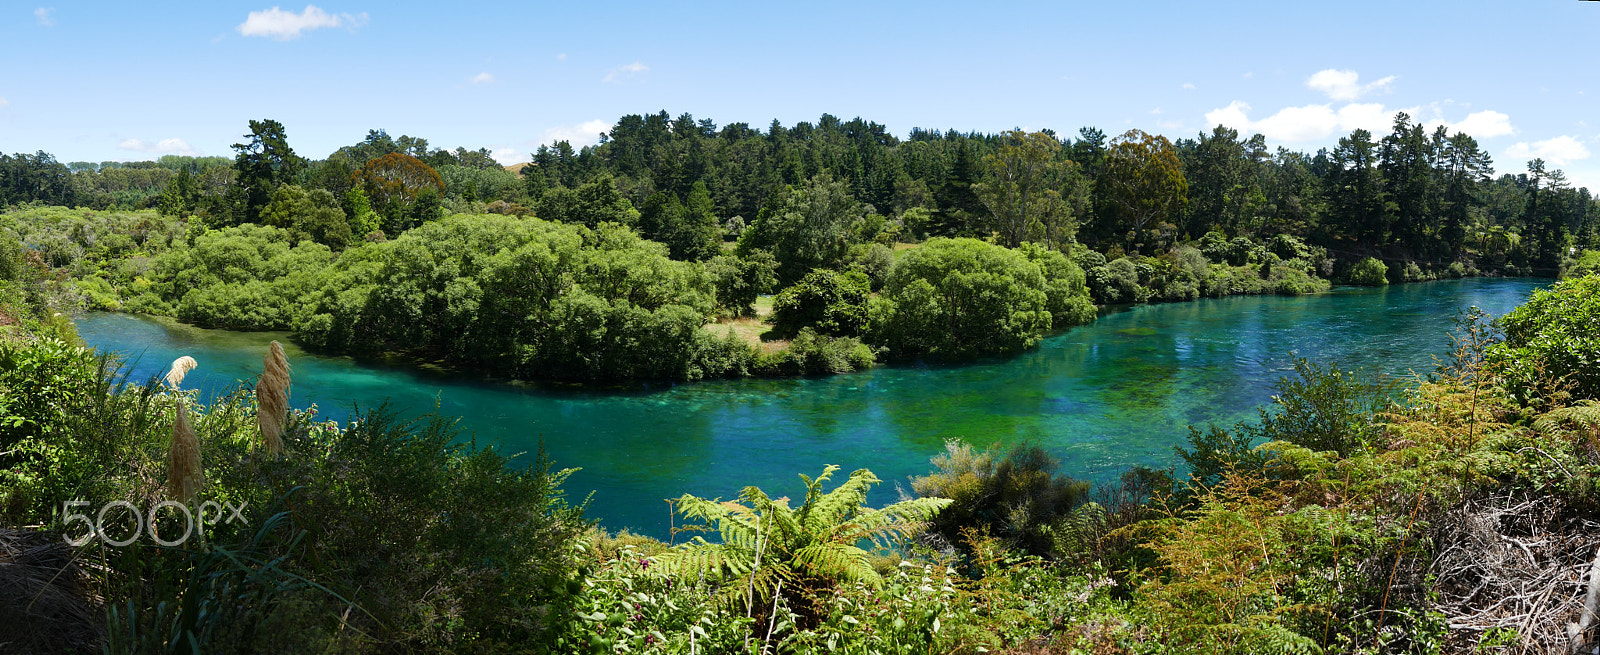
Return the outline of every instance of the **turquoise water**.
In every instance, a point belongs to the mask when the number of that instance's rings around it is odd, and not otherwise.
[[[587,514],[611,529],[624,527],[664,538],[669,526],[667,498],[684,494],[730,497],[748,483],[791,498],[802,493],[796,473],[816,474],[827,464],[871,469],[887,482],[875,491],[873,503],[890,502],[909,475],[925,473],[946,438],[983,445],[1029,439],[1057,454],[1065,471],[1086,479],[1109,480],[1131,465],[1169,466],[1190,425],[1253,420],[1256,406],[1269,401],[1272,382],[1292,369],[1291,354],[1394,374],[1426,373],[1448,348],[1451,318],[1472,304],[1499,315],[1524,301],[1543,280],[1478,279],[1335,291],[1308,297],[1241,297],[1131,308],[1046,339],[1038,348],[1013,358],[956,366],[896,366],[829,378],[658,384],[623,391],[511,386],[306,354],[293,346],[285,334],[203,330],[152,318],[110,313],[88,314],[76,322],[86,343],[131,358],[135,380],[161,373],[176,356],[191,355],[201,364],[185,381],[211,397],[258,375],[266,345],[273,338],[285,343],[294,370],[291,404],[303,408],[315,402],[324,416],[345,419],[353,406],[371,407],[387,400],[409,412],[438,411],[461,418],[462,429],[511,452],[535,452],[541,438],[558,467],[582,467],[565,486],[577,500],[594,491]]]

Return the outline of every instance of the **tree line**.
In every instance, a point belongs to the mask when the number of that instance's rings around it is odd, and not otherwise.
[[[1541,160],[1528,161],[1524,172],[1493,177],[1493,160],[1470,135],[1426,128],[1402,112],[1387,135],[1356,129],[1335,146],[1310,153],[1268,148],[1263,137],[1222,127],[1176,142],[1135,129],[1114,137],[1089,126],[1066,138],[1050,130],[993,134],[915,128],[902,141],[879,123],[829,116],[787,127],[774,120],[766,130],[663,112],[622,117],[594,146],[575,148],[567,141],[540,147],[519,175],[498,165],[487,150],[430,148],[426,139],[377,130],[320,160],[304,159],[290,147],[283,124],[271,120],[253,121],[233,160],[169,156],[155,162],[62,164],[47,153],[0,155],[0,204],[41,203],[102,209],[159,208],[168,213],[201,216],[210,227],[305,220],[305,230],[334,249],[380,231],[390,236],[448,213],[477,209],[595,225],[607,221],[632,225],[648,238],[673,245],[673,257],[702,260],[774,209],[786,190],[825,175],[842,183],[851,201],[899,226],[907,240],[938,236],[987,238],[1003,245],[1083,243],[1115,260],[1124,254],[1155,256],[1213,234],[1265,243],[1277,235],[1292,236],[1350,265],[1367,256],[1435,271],[1458,262],[1485,272],[1555,275],[1567,254],[1596,242],[1596,198]],[[274,197],[285,184],[303,190]],[[277,200],[280,212],[262,215]]]

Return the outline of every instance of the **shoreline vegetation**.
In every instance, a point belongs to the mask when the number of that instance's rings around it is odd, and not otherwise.
[[[842,373],[890,361],[957,361],[1019,352],[1049,334],[1094,320],[1098,307],[1246,294],[1307,294],[1339,284],[1371,285],[1483,275],[1554,275],[1598,269],[1596,199],[1535,159],[1526,173],[1491,179],[1492,162],[1468,135],[1426,131],[1402,113],[1388,136],[1356,130],[1329,151],[1268,153],[1263,140],[1222,128],[1174,142],[1133,129],[1113,139],[1091,127],[1068,139],[1051,132],[986,134],[916,129],[903,141],[876,123],[831,117],[761,130],[663,113],[622,117],[599,145],[574,150],[566,141],[540,148],[532,163],[509,170],[481,151],[431,149],[425,139],[378,131],[317,161],[291,149],[285,125],[253,120],[234,158],[165,157],[153,162],[58,163],[46,153],[0,155],[0,237],[23,248],[31,265],[48,269],[57,311],[90,308],[165,316],[202,327],[289,331],[302,346],[327,355],[401,356],[503,379],[594,383]]]

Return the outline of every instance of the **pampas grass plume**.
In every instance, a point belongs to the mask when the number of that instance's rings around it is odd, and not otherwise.
[[[269,455],[277,456],[283,453],[282,435],[287,417],[290,386],[290,368],[280,342],[272,341],[268,353],[264,358],[264,371],[256,386],[257,418],[263,447]]]
[[[186,503],[192,502],[204,480],[198,440],[189,424],[182,399],[177,402],[171,447],[169,451],[168,490],[170,498]]]
[[[185,355],[174,360],[169,371],[165,377],[165,381],[172,390],[176,391],[187,374],[197,367],[197,362],[193,357]]]

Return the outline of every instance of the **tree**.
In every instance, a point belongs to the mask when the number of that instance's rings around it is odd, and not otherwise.
[[[280,184],[292,183],[305,163],[288,145],[284,125],[274,120],[249,120],[250,133],[245,135],[249,142],[231,145],[236,154],[234,164],[237,174],[234,186],[230,189],[231,203],[235,211],[235,221],[241,223],[258,223],[260,209],[270,202],[272,194]]]
[[[1074,163],[1058,158],[1061,144],[1053,137],[1041,132],[1026,134],[1020,131],[1011,131],[1004,134],[1005,144],[983,159],[989,171],[982,182],[973,185],[973,190],[991,213],[996,227],[1007,246],[1016,247],[1024,241],[1042,239],[1047,245],[1072,241],[1077,231],[1076,216],[1064,197],[1086,195],[1088,185]]]
[[[782,197],[781,205],[770,211],[763,211],[739,239],[738,253],[743,256],[757,249],[768,250],[779,261],[779,283],[792,284],[814,268],[837,268],[848,255],[856,224],[865,219],[866,210],[851,194],[846,183],[824,173],[813,178],[803,187],[788,190]]]
[[[1385,243],[1388,237],[1390,212],[1388,195],[1385,191],[1374,142],[1369,131],[1357,128],[1347,137],[1341,139],[1329,158],[1330,167],[1329,184],[1335,232],[1324,235],[1325,238],[1343,236],[1363,244],[1375,246]]]
[[[200,198],[200,185],[186,166],[179,169],[178,173],[169,181],[158,202],[158,210],[161,214],[169,216],[182,216],[194,210]]]
[[[815,269],[800,281],[779,293],[773,303],[773,323],[775,332],[786,338],[792,338],[803,328],[810,327],[820,334],[835,336],[858,336],[867,327],[868,315],[869,283],[866,276],[859,272],[841,273],[824,269]]]
[[[399,153],[391,153],[368,162],[356,175],[356,180],[368,198],[374,211],[385,219],[384,229],[391,234],[397,234],[416,225],[418,217],[413,209],[425,191],[432,191],[435,204],[444,190],[443,180],[435,170],[411,155]]]
[[[1210,135],[1202,133],[1197,141],[1186,141],[1192,146],[1183,151],[1190,154],[1184,161],[1184,173],[1189,185],[1189,201],[1182,229],[1191,238],[1196,238],[1214,229],[1237,235],[1251,228],[1255,209],[1267,204],[1257,174],[1265,148],[1264,138],[1257,134],[1242,142],[1236,130],[1218,124]]]
[[[639,213],[628,200],[618,192],[614,178],[609,174],[602,174],[575,189],[559,186],[553,187],[543,192],[535,211],[537,216],[546,220],[586,225],[592,228],[604,223],[613,223],[629,226],[635,225],[639,218]]]
[[[1107,222],[1107,234],[1121,237],[1127,245],[1137,251],[1141,245],[1152,247],[1165,243],[1176,229],[1174,222],[1180,215],[1187,200],[1188,184],[1174,148],[1165,137],[1146,133],[1139,130],[1130,130],[1112,141],[1105,157],[1105,167],[1096,188],[1103,211],[1100,219]]]
[[[304,238],[309,238],[337,250],[344,249],[352,240],[351,227],[336,197],[326,189],[315,189],[308,191],[296,185],[284,184],[274,192],[271,202],[262,209],[260,217],[262,224],[276,227],[287,228]]]
[[[1380,149],[1380,169],[1390,202],[1384,207],[1389,214],[1385,221],[1391,226],[1392,239],[1407,247],[1415,255],[1427,257],[1433,249],[1434,215],[1436,193],[1432,162],[1435,157],[1431,141],[1425,136],[1422,124],[1411,124],[1409,114],[1402,112],[1395,115],[1393,133],[1383,139]]]
[[[694,182],[687,204],[681,203],[671,192],[659,191],[648,197],[639,216],[639,231],[643,237],[668,245],[672,259],[692,261],[703,261],[719,254],[721,249],[721,228],[714,214],[709,192],[704,182]]]
[[[1478,187],[1488,182],[1494,164],[1488,153],[1480,149],[1474,137],[1459,132],[1446,140],[1440,153],[1440,165],[1444,183],[1442,212],[1444,223],[1440,237],[1448,257],[1453,260],[1459,258],[1464,245],[1467,232],[1473,221],[1473,212],[1484,204]]]
[[[754,303],[758,295],[770,292],[777,283],[776,273],[777,262],[767,251],[757,250],[745,257],[730,255],[719,255],[705,262],[707,273],[712,277],[716,290],[717,305],[724,311],[736,316],[755,316]]]
[[[889,348],[893,356],[904,358],[926,355],[947,359],[1013,352],[1034,345],[1053,324],[1042,268],[1017,251],[969,238],[934,238],[915,250],[908,251],[892,270],[873,313],[872,340]]]

